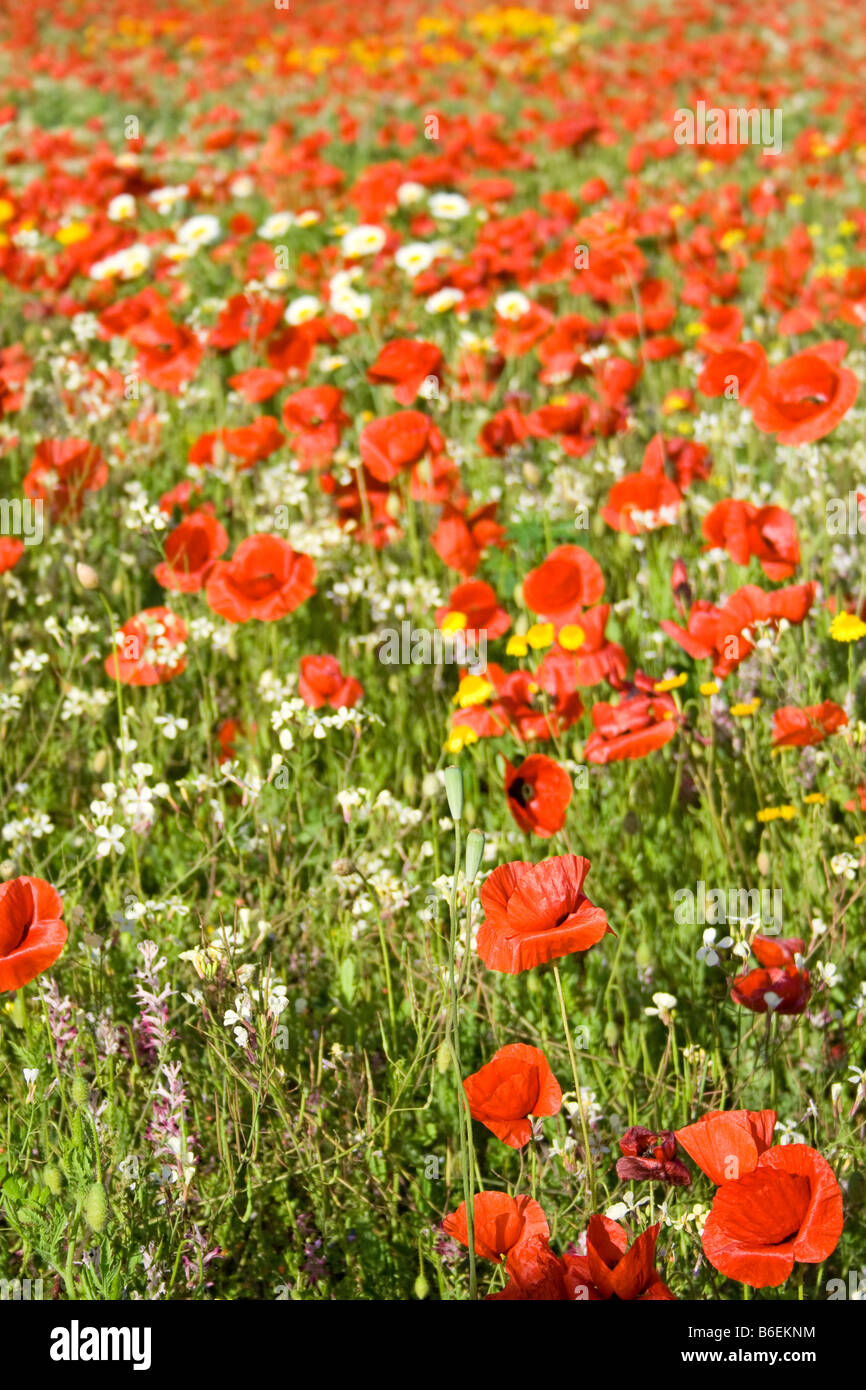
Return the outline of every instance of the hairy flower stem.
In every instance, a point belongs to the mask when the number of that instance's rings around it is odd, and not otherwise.
[[[462,1069],[460,1058],[458,1013],[459,993],[455,970],[455,962],[458,927],[457,894],[458,875],[461,862],[462,840],[460,821],[455,823],[455,855],[450,902],[449,987],[448,1040],[456,1079],[462,1177],[466,1214],[470,1269],[470,1299],[477,1299],[477,1278],[474,1233],[474,1177],[475,1159],[469,1107],[463,1086]]]
[[[595,1211],[596,1199],[595,1174],[590,1145],[588,1122],[580,1083],[577,1059],[567,1013],[558,965],[554,964],[553,971],[559,1002],[561,1017],[569,1053],[572,1075],[578,1107],[584,1152],[586,1189],[590,1213]]]

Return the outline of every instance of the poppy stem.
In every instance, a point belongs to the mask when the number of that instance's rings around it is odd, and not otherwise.
[[[581,1132],[584,1150],[586,1187],[590,1208],[590,1215],[594,1211],[596,1203],[595,1175],[590,1144],[588,1122],[580,1083],[577,1060],[567,1013],[558,965],[554,964],[553,968],[560,1008],[561,1017],[568,1048],[580,1119]]]
[[[455,854],[450,901],[449,984],[448,1041],[456,1079],[461,1169],[466,1215],[470,1273],[470,1300],[477,1300],[477,1277],[474,1232],[474,1148],[472,1136],[472,1121],[463,1084],[459,1045],[459,988],[455,968],[455,961],[458,930],[457,887],[461,862],[462,840],[460,820],[455,817]]]

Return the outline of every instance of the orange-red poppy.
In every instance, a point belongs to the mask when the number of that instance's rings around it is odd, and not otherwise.
[[[516,974],[552,960],[588,949],[610,931],[605,912],[590,901],[583,891],[583,884],[591,866],[585,857],[570,854],[551,858],[536,865],[523,861],[514,861],[498,867],[484,882],[480,895],[485,915],[477,936],[478,955],[489,968],[505,973]]]
[[[212,610],[230,622],[243,623],[255,619],[262,621],[275,621],[294,611],[315,592],[315,566],[311,557],[296,551],[279,536],[259,533],[246,538],[237,548],[230,561],[218,561],[211,572],[206,585],[206,598]]]
[[[532,754],[515,767],[507,760],[505,766],[505,788],[509,810],[520,828],[526,832],[548,839],[562,829],[573,792],[571,780],[564,768],[553,759],[543,754]]]
[[[62,952],[67,938],[67,929],[62,919],[63,907],[61,897],[50,884],[39,878],[23,876],[0,884],[0,992],[19,989],[52,965]]]
[[[467,1077],[463,1084],[472,1117],[482,1123],[503,1142],[513,1148],[519,1148],[528,1143],[532,1135],[532,1129],[528,1116],[548,1116],[557,1114],[561,1108],[562,1096],[561,1090],[542,1050],[523,1044],[512,1044],[499,1049],[491,1060],[477,1072]]]

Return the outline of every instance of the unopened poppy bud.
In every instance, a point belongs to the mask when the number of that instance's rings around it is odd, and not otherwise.
[[[652,962],[652,953],[648,944],[642,941],[636,947],[635,956],[636,964],[641,968],[647,968]]]
[[[80,1106],[86,1104],[89,1096],[89,1089],[85,1079],[82,1075],[77,1074],[72,1083],[71,1091],[73,1102]]]
[[[100,584],[99,577],[96,571],[90,566],[82,562],[77,562],[75,568],[76,577],[84,590],[93,591],[99,588]]]
[[[62,1188],[62,1175],[59,1169],[54,1165],[47,1165],[43,1171],[43,1180],[46,1186],[53,1195],[59,1195]]]
[[[414,1285],[414,1291],[415,1297],[421,1300],[425,1299],[428,1295],[430,1286],[424,1274],[420,1273],[416,1279]]]
[[[769,856],[763,849],[758,855],[756,862],[760,874],[765,877],[769,874],[771,863]]]
[[[461,769],[453,764],[445,769],[444,777],[446,794],[450,813],[454,821],[459,821],[463,814],[464,798],[463,775]]]
[[[96,1182],[91,1185],[86,1197],[84,1207],[84,1213],[87,1223],[95,1233],[100,1233],[106,1224],[107,1214],[107,1198],[104,1186],[101,1182]]]
[[[477,876],[483,856],[485,841],[484,833],[477,829],[473,829],[468,833],[466,848],[465,871],[465,877],[468,884],[472,884]]]
[[[620,1028],[614,1020],[609,1020],[606,1025],[604,1031],[604,1038],[606,1045],[612,1048],[616,1047],[619,1041],[620,1035]]]
[[[443,1075],[447,1073],[451,1065],[451,1054],[449,1045],[447,1041],[442,1041],[436,1055],[436,1067],[438,1072]]]

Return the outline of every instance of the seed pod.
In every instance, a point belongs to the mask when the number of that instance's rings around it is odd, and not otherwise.
[[[84,1213],[87,1223],[95,1233],[100,1233],[106,1224],[107,1216],[107,1198],[104,1186],[99,1182],[95,1182],[91,1186],[87,1194],[84,1206]]]
[[[47,1188],[56,1196],[60,1193],[63,1183],[62,1175],[59,1169],[54,1164],[48,1164],[43,1171],[43,1180]]]
[[[454,820],[458,821],[462,818],[464,801],[463,776],[461,769],[454,764],[445,769],[444,776],[446,795],[450,813]]]

